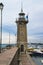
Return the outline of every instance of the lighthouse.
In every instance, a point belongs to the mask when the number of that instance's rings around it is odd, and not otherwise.
[[[24,13],[22,8],[21,7],[21,12],[19,13],[19,17],[16,21],[17,25],[17,47],[20,48],[20,51],[21,53],[24,52],[22,53],[26,52],[27,46],[27,26],[28,20],[28,16],[25,17],[25,13]]]

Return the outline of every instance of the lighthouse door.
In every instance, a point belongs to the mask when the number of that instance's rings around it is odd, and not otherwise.
[[[21,52],[24,52],[24,45],[21,45]]]

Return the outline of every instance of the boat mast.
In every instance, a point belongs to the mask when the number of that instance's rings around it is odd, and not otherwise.
[[[9,48],[10,46],[10,31],[9,33]]]

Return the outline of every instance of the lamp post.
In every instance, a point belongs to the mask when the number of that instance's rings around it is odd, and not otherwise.
[[[1,54],[1,50],[2,38],[2,14],[3,6],[5,6],[1,3],[0,2],[0,6],[1,16],[0,27],[0,52]]]

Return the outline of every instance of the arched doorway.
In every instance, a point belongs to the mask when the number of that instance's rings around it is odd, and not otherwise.
[[[24,45],[21,45],[21,52],[24,52]]]

